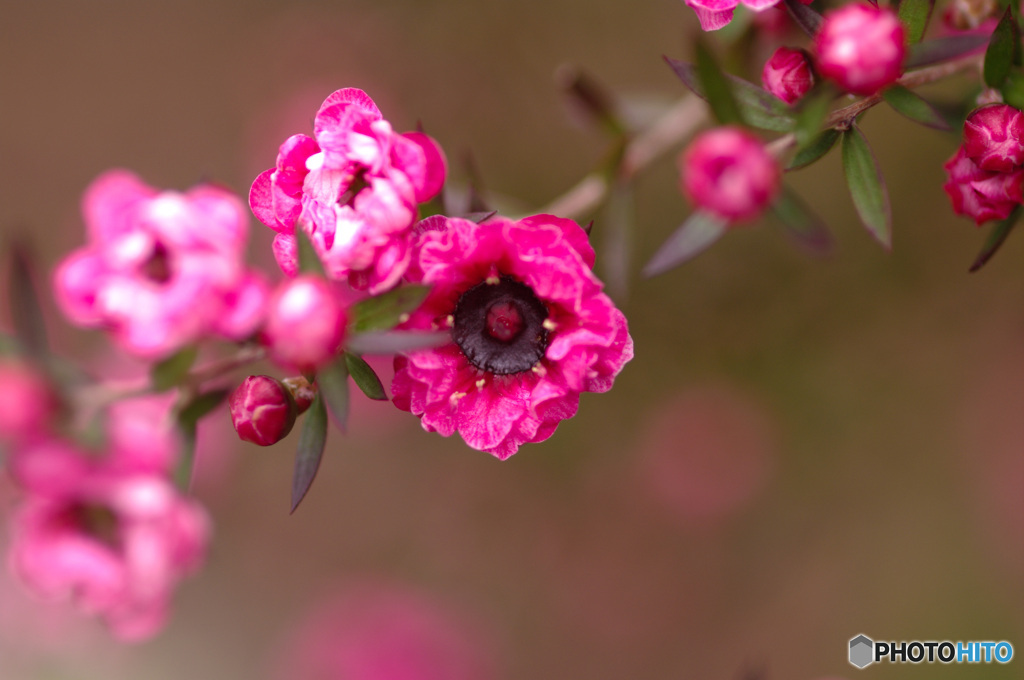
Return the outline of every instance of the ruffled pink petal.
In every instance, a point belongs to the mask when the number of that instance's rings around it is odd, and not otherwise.
[[[407,132],[397,137],[392,152],[392,165],[409,177],[415,190],[415,202],[420,203],[427,202],[440,192],[445,182],[447,170],[446,159],[442,150],[435,140],[425,134],[417,132]]]
[[[276,169],[270,168],[257,176],[250,189],[249,198],[249,205],[254,215],[260,222],[279,232],[283,227],[278,220],[274,207],[272,184],[272,177]]]
[[[55,298],[62,312],[73,322],[80,325],[94,327],[103,324],[103,318],[96,306],[97,295],[106,271],[102,258],[92,249],[81,249],[75,251],[61,262],[54,273],[54,290]]]
[[[719,11],[710,10],[690,4],[698,19],[702,30],[707,31],[718,30],[728,25],[733,18],[734,10],[730,9]]]
[[[283,273],[290,277],[295,277],[298,273],[298,251],[296,238],[294,235],[278,234],[274,239],[272,246],[273,253],[276,260]]]
[[[217,332],[232,340],[241,341],[251,337],[262,325],[266,312],[265,306],[270,294],[270,285],[263,273],[258,270],[252,269],[244,276],[233,290],[228,291],[225,297],[225,312],[217,321]]]
[[[578,252],[587,266],[592,269],[595,263],[596,256],[587,234],[578,223],[572,220],[545,214],[532,216],[519,220],[522,226],[536,227],[551,226],[560,230],[562,238]]]
[[[158,194],[157,190],[145,184],[135,174],[123,169],[116,169],[105,172],[98,177],[87,187],[82,200],[82,210],[90,241],[97,244],[102,244],[114,239],[133,229],[138,207]]]
[[[741,3],[748,8],[756,12],[760,12],[768,9],[778,4],[781,0],[740,0]]]

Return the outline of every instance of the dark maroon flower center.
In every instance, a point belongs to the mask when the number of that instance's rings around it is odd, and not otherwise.
[[[339,205],[346,206],[353,206],[356,196],[364,189],[368,188],[370,185],[365,176],[367,172],[368,168],[360,168],[353,176],[346,190],[344,190],[338,200]]]
[[[170,280],[172,272],[168,251],[159,241],[155,246],[151,255],[147,261],[141,265],[141,271],[142,275],[155,283],[164,284]]]
[[[481,370],[498,375],[507,375],[529,370],[543,357],[548,344],[548,330],[543,326],[548,314],[547,309],[528,286],[504,275],[497,281],[485,281],[468,290],[460,297],[455,310],[452,336],[470,363]]]
[[[58,521],[66,526],[70,526],[75,530],[91,537],[110,548],[116,549],[120,548],[119,521],[113,510],[103,505],[84,502],[77,502],[66,508],[62,513]]]

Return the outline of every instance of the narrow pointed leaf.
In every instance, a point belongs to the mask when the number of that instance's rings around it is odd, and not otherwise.
[[[231,390],[224,388],[209,391],[198,395],[181,408],[177,418],[179,426],[183,428],[193,428],[197,425],[198,421],[225,402]]]
[[[785,8],[798,26],[810,37],[815,37],[819,30],[823,21],[823,16],[798,0],[785,0]]]
[[[782,191],[771,208],[772,212],[784,227],[789,237],[798,245],[813,255],[821,256],[830,254],[834,249],[835,243],[834,238],[821,218],[812,211],[796,194],[784,186]]]
[[[727,221],[708,213],[698,211],[692,214],[666,241],[648,263],[643,272],[646,277],[652,277],[665,272],[693,258],[705,250],[725,234],[727,230]]]
[[[882,96],[889,105],[898,112],[909,119],[935,129],[946,131],[950,130],[950,126],[943,115],[921,96],[902,86],[893,86],[886,89]]]
[[[359,356],[346,352],[345,357],[346,367],[354,382],[367,397],[374,400],[384,401],[388,400],[383,384],[373,369],[368,363]]]
[[[989,40],[988,36],[982,35],[953,35],[927,40],[911,46],[908,58],[904,65],[906,70],[918,68],[957,58],[978,50],[984,47]]]
[[[451,342],[451,334],[447,331],[377,331],[351,335],[346,344],[347,349],[356,354],[387,355],[441,346]]]
[[[1018,205],[1007,218],[997,223],[992,229],[982,249],[972,264],[969,270],[972,273],[977,271],[985,265],[1001,247],[1011,232],[1018,223],[1021,210]]]
[[[323,264],[318,255],[309,236],[301,225],[296,226],[296,236],[298,251],[299,271],[303,273],[320,275],[326,278],[326,275]]]
[[[154,391],[163,392],[178,386],[187,375],[198,355],[198,347],[193,345],[184,348],[153,366],[150,373],[151,384]]]
[[[799,151],[789,163],[787,170],[793,170],[808,166],[819,160],[827,154],[833,147],[839,138],[840,134],[837,130],[830,128],[820,133],[806,145],[806,147]]]
[[[875,158],[862,132],[855,126],[843,133],[842,148],[842,158],[844,171],[851,196],[860,219],[869,232],[887,251],[891,249],[891,212],[887,190]]]
[[[1003,84],[1001,90],[1005,103],[1019,109],[1024,108],[1024,74],[1018,69],[1012,69]]]
[[[706,98],[716,119],[723,125],[743,123],[743,119],[729,83],[719,65],[716,58],[702,39],[697,39],[696,44],[696,71]]]
[[[908,44],[912,45],[918,43],[924,35],[934,7],[934,0],[901,0],[898,9],[899,18],[905,27]]]
[[[407,285],[377,296],[365,299],[352,306],[349,311],[351,330],[358,333],[373,331],[389,330],[401,322],[410,313],[419,307],[429,294],[430,286],[420,285]]]
[[[38,360],[45,361],[49,355],[47,334],[39,295],[33,279],[33,267],[32,258],[24,244],[14,243],[11,248],[12,256],[9,293],[10,297],[10,311],[15,335],[23,352]]]
[[[983,72],[984,81],[989,87],[999,88],[1003,83],[1015,63],[1020,63],[1020,38],[1019,29],[1010,9],[1008,6],[993,32],[985,53]]]
[[[815,95],[805,99],[797,116],[795,133],[797,140],[798,153],[817,139],[820,129],[831,106],[833,95],[831,89],[825,89]]]
[[[350,398],[348,380],[348,371],[345,358],[339,356],[331,363],[319,370],[316,379],[316,384],[333,421],[342,432],[346,432],[350,405]]]
[[[174,472],[174,481],[180,489],[187,492],[191,486],[191,482],[193,477],[198,421],[203,417],[211,412],[225,401],[230,393],[229,389],[217,389],[196,396],[177,412],[177,425],[181,439],[181,449],[179,453],[179,460]]]
[[[317,473],[326,443],[327,431],[327,414],[321,397],[319,393],[314,399],[303,419],[303,426],[299,436],[293,475],[291,498],[291,512],[293,513],[306,495]]]
[[[497,214],[498,210],[491,210],[486,212],[470,212],[463,217],[477,224],[481,224]]]
[[[759,86],[734,76],[726,75],[725,77],[740,108],[742,117],[746,124],[760,129],[783,132],[791,131],[795,125],[795,118],[792,111],[780,100]],[[708,100],[695,67],[690,63],[665,57],[666,62],[688,88],[703,99]]]
[[[628,293],[635,217],[634,193],[632,185],[623,181],[613,183],[604,211],[604,220],[602,230],[603,276],[609,295],[618,302],[624,302]]]

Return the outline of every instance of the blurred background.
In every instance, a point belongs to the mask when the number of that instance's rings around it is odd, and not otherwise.
[[[316,485],[295,516],[288,515],[294,436],[267,450],[239,443],[224,412],[203,423],[197,492],[215,520],[216,534],[207,567],[179,589],[173,621],[161,637],[137,646],[120,646],[95,622],[32,600],[5,576],[0,581],[0,679],[395,679],[676,678],[772,680],[845,676],[1021,678],[1024,631],[1024,235],[1014,234],[985,270],[966,273],[986,234],[952,213],[940,185],[959,138],[916,126],[879,106],[862,123],[889,183],[894,212],[894,252],[886,255],[858,225],[836,155],[787,181],[828,221],[839,243],[829,259],[808,258],[769,222],[736,231],[685,267],[648,281],[634,273],[689,212],[677,191],[674,152],[638,177],[629,292],[621,298],[637,351],[609,394],[583,396],[579,414],[543,444],[528,445],[506,463],[420,429],[417,419],[386,404],[357,402],[350,435],[333,432]],[[446,148],[455,184],[465,178],[462,159],[470,152],[489,191],[523,212],[545,205],[595,167],[607,141],[568,108],[553,79],[560,64],[578,64],[617,93],[629,115],[643,121],[685,92],[660,57],[691,58],[696,20],[681,2],[440,0],[310,1],[233,0],[71,1],[5,3],[0,24],[0,230],[30,237],[47,272],[84,238],[77,200],[92,178],[112,166],[130,167],[151,185],[183,189],[211,178],[244,194],[289,134],[308,131],[322,98],[339,87],[363,87],[400,131],[421,125]],[[877,640],[1009,640],[1018,654],[1009,666],[881,665],[859,672],[847,663],[847,641],[861,632]],[[102,337],[72,329],[51,312],[50,328],[61,351],[84,362],[110,361]],[[253,220],[251,258],[275,274],[268,230]],[[755,73],[778,41],[804,44],[793,34],[750,47]],[[599,213],[593,230],[600,270],[610,229]],[[950,101],[972,86],[966,79],[932,89]]]

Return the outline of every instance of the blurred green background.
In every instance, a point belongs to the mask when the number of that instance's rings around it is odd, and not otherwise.
[[[333,433],[317,485],[294,517],[287,514],[294,437],[267,451],[236,443],[225,413],[204,426],[199,492],[217,529],[207,568],[180,588],[171,625],[159,639],[132,648],[115,644],[94,622],[66,622],[51,608],[35,606],[10,584],[0,585],[0,678],[277,679],[293,628],[331,593],[372,581],[420,592],[469,621],[494,678],[821,678],[825,676],[1021,678],[1024,636],[1024,237],[1015,233],[989,266],[972,276],[966,272],[986,233],[950,213],[941,166],[958,144],[956,136],[923,129],[879,107],[863,122],[889,183],[894,213],[894,253],[884,254],[858,224],[835,156],[787,180],[832,225],[839,247],[827,260],[807,258],[770,223],[737,230],[692,263],[650,281],[634,274],[624,308],[637,351],[610,394],[583,396],[580,412],[545,443],[527,446],[505,463],[420,429],[416,419],[385,404],[358,403],[350,436]],[[129,167],[154,186],[184,188],[212,178],[244,194],[287,135],[308,130],[321,99],[338,87],[363,87],[400,131],[422,124],[446,149],[455,182],[470,151],[489,189],[528,210],[548,203],[590,170],[606,150],[602,135],[571,115],[552,78],[561,63],[580,64],[615,91],[633,113],[657,109],[685,92],[660,57],[690,58],[696,21],[681,2],[439,0],[59,2],[5,3],[0,22],[0,230],[30,236],[47,268],[84,240],[77,200],[88,182],[107,167]],[[877,640],[1010,640],[1018,654],[1009,666],[881,665],[860,672],[846,663],[847,640],[861,632]],[[632,264],[636,271],[686,215],[671,154],[638,178]],[[69,329],[54,313],[51,328],[62,350],[85,361],[103,354],[102,337]],[[277,275],[270,253],[271,232],[253,221],[252,258]],[[593,230],[600,270],[607,229],[599,214]],[[935,89],[948,100],[971,86],[964,80]]]

